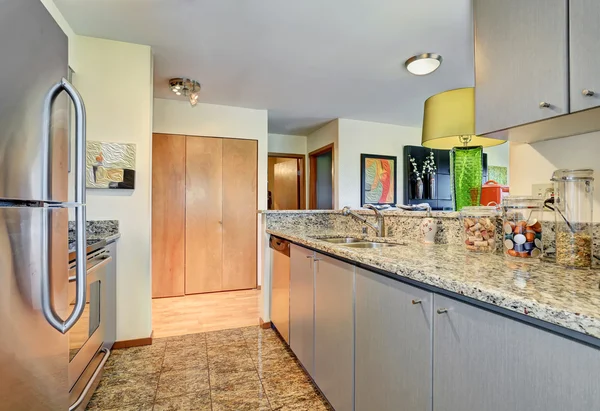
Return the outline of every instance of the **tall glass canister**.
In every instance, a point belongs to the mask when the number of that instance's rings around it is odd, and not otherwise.
[[[541,258],[543,251],[543,228],[541,222],[543,210],[543,200],[532,197],[520,197],[510,196],[504,198],[502,202],[503,212],[503,238],[504,252],[506,256],[515,258],[534,259]]]
[[[591,267],[593,258],[593,169],[570,170],[562,169],[554,171],[552,179],[554,183],[554,206],[556,221],[556,262],[564,267],[583,268]]]

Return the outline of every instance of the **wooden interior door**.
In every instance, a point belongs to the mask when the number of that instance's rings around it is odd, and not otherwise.
[[[273,209],[278,210],[294,210],[299,209],[299,200],[298,196],[299,192],[298,160],[294,159],[290,159],[290,160],[274,164],[274,178],[273,201],[274,206]]]
[[[247,289],[256,288],[257,269],[257,140],[222,139],[223,149],[222,153],[223,171],[223,265],[222,290]]]
[[[185,268],[184,264],[185,200],[185,137],[180,135],[153,134],[152,167],[152,297],[167,297],[184,295]]]
[[[223,140],[218,138],[186,136],[186,159],[185,163],[186,173],[186,228],[185,232],[186,248],[185,294],[190,294],[223,290],[222,278],[223,244],[223,217],[222,213],[223,205]]]

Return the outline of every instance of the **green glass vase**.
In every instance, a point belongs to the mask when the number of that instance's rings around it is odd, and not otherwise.
[[[470,206],[477,206],[480,204],[483,173],[483,147],[479,146],[475,147],[456,147],[452,149],[450,156],[450,164],[454,211],[460,211],[463,207]]]

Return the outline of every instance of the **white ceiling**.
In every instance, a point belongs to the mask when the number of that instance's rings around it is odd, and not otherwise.
[[[200,102],[269,110],[269,133],[302,134],[334,118],[346,118],[411,126],[421,126],[424,99],[443,90],[474,85],[472,17],[471,0],[67,0],[54,1],[77,34],[151,45],[155,56],[154,97],[176,98],[168,88],[168,78],[183,76],[194,78],[202,83]],[[420,77],[410,75],[402,64],[411,55],[432,51],[444,57],[443,65],[431,75]]]

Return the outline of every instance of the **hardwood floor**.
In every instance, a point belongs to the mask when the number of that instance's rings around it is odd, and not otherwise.
[[[260,290],[243,290],[236,291],[191,295],[180,297],[153,299],[152,308],[154,338],[159,338],[190,334],[257,325],[259,324],[259,306]]]

